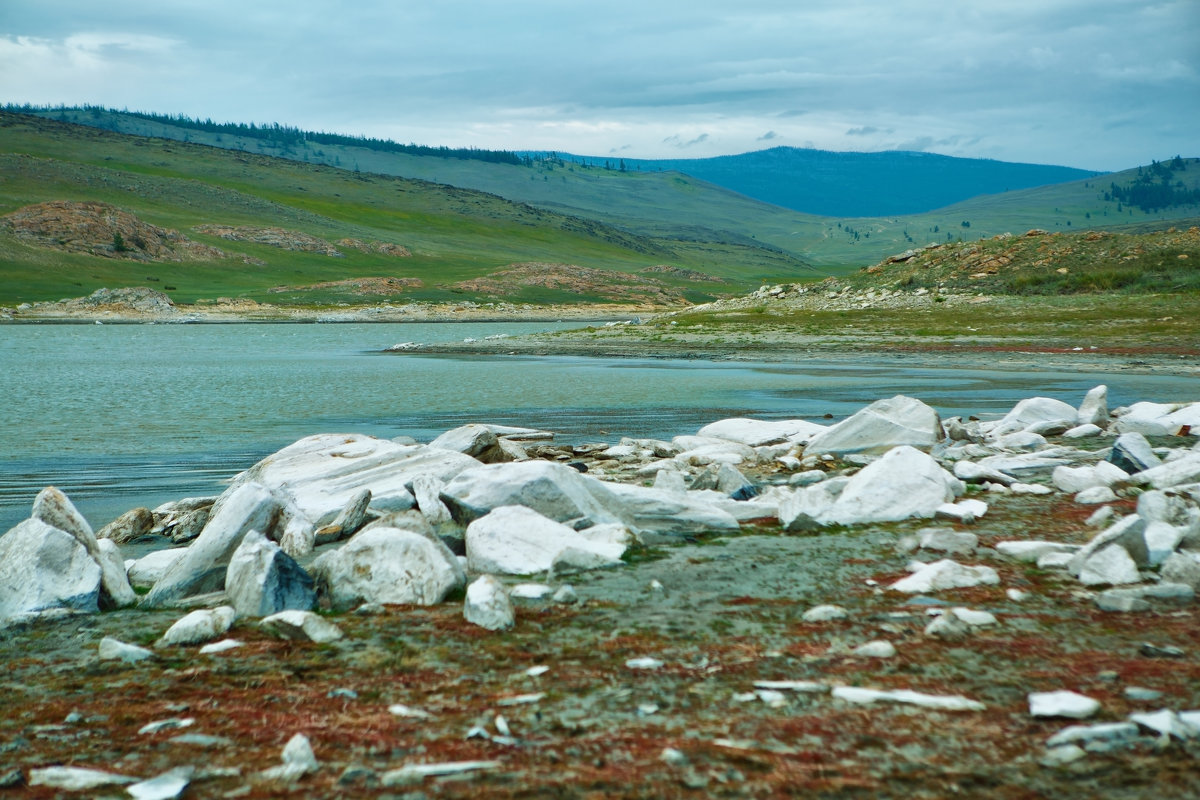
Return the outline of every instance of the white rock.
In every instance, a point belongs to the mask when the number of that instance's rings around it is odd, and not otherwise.
[[[111,542],[101,548],[90,525],[65,494],[55,487],[49,486],[40,491],[33,504],[31,517],[67,533],[78,541],[101,569],[101,591],[98,604],[103,608],[121,608],[132,604],[136,598],[129,584],[118,547]]]
[[[987,503],[974,498],[969,498],[950,503],[944,503],[936,508],[936,516],[944,517],[968,524],[985,515],[988,509]]]
[[[1015,494],[1038,495],[1047,495],[1052,493],[1052,489],[1044,485],[1015,482],[1008,487]]]
[[[1029,563],[1036,563],[1040,557],[1048,553],[1073,553],[1079,550],[1081,546],[1045,541],[1003,541],[995,544],[995,549],[1002,554],[1018,561]]]
[[[915,705],[926,708],[948,711],[981,711],[987,709],[984,704],[961,696],[943,695],[932,695],[909,690],[882,691],[857,687],[842,686],[831,689],[834,698],[857,704],[868,704],[881,701]]]
[[[243,646],[243,642],[232,639],[225,639],[213,643],[202,646],[197,652],[201,655],[215,655],[233,650]]]
[[[1096,426],[1106,423],[1108,419],[1107,386],[1099,385],[1089,391],[1085,396],[1077,412],[1076,420],[1081,426],[1089,424]]]
[[[1114,443],[1107,460],[1128,473],[1133,474],[1159,465],[1163,462],[1154,452],[1152,447],[1143,434],[1134,432],[1130,432],[1119,435]]]
[[[1039,760],[1040,764],[1047,767],[1062,767],[1086,758],[1087,752],[1077,745],[1071,744],[1056,746],[1049,749],[1044,757]]]
[[[604,484],[565,465],[551,462],[533,460],[524,462],[485,465],[465,470],[447,483],[442,495],[449,505],[457,520],[465,523],[477,519],[502,506],[525,506],[550,519],[561,522],[586,518],[595,523],[624,521],[605,506],[615,502]]]
[[[1092,725],[1073,725],[1063,729],[1047,740],[1047,746],[1052,747],[1081,742],[1100,741],[1121,741],[1136,738],[1138,733],[1137,725],[1130,722],[1118,722],[1116,723],[1103,723]]]
[[[316,758],[308,738],[302,734],[296,733],[286,744],[281,754],[282,765],[263,771],[262,776],[268,780],[290,782],[319,769],[319,763]]]
[[[451,762],[412,764],[383,773],[381,777],[381,783],[384,787],[405,786],[428,777],[455,775],[471,772],[483,771],[495,769],[501,767],[501,762],[495,761],[462,761]]]
[[[510,628],[515,624],[515,612],[504,585],[492,575],[482,575],[468,586],[464,604],[464,618],[469,622],[489,630],[502,630]]]
[[[953,607],[952,612],[963,622],[973,627],[984,627],[998,624],[998,620],[995,615],[989,612],[962,607]]]
[[[1115,512],[1112,507],[1106,505],[1099,508],[1092,514],[1088,518],[1084,523],[1089,527],[1106,527],[1113,519]]]
[[[930,448],[942,438],[941,422],[935,410],[918,400],[900,395],[891,398],[879,400],[810,439],[804,451],[809,454],[836,454],[880,452],[902,445],[920,448]]]
[[[338,626],[313,612],[305,610],[286,610],[261,619],[259,626],[273,635],[282,639],[328,643],[343,638],[344,634]]]
[[[698,436],[726,439],[748,446],[754,447],[783,442],[799,443],[805,441],[826,430],[825,426],[802,420],[774,421],[766,421],[743,418],[732,418],[723,420],[706,425],[698,431]]]
[[[186,553],[187,547],[179,547],[151,552],[128,565],[127,573],[130,584],[134,587],[141,588],[148,588],[158,581],[169,568]]]
[[[676,470],[659,469],[656,474],[653,486],[655,490],[682,493],[687,491],[687,485],[683,473]]]
[[[30,769],[29,786],[42,786],[69,791],[88,791],[104,787],[137,783],[137,779],[130,777],[88,768],[53,766],[51,767]]]
[[[630,669],[643,670],[655,670],[660,668],[665,664],[661,660],[651,657],[639,657],[630,659],[625,662],[625,666]]]
[[[550,569],[559,555],[568,548],[591,553],[598,557],[600,564],[617,565],[626,545],[613,542],[589,540],[571,528],[548,518],[525,506],[502,506],[471,523],[466,530],[466,546],[469,569],[475,573],[532,574]]]
[[[347,610],[363,603],[432,605],[441,602],[451,591],[464,585],[466,576],[452,552],[439,539],[387,526],[365,528],[335,551],[321,555],[310,565],[310,573],[317,582],[318,593],[327,596],[335,610]]]
[[[894,448],[852,476],[832,505],[818,515],[817,521],[823,524],[857,524],[873,522],[897,521],[914,517],[932,517],[940,505],[954,500],[954,487],[960,484],[931,457],[912,447],[901,446]]]
[[[1121,518],[1097,535],[1082,548],[1075,553],[1069,565],[1069,570],[1072,575],[1079,575],[1085,562],[1100,550],[1112,545],[1121,545],[1137,567],[1148,565],[1149,555],[1144,536],[1145,522],[1136,514]]]
[[[960,460],[955,462],[953,469],[953,475],[967,483],[976,483],[989,482],[1006,486],[1015,482],[1012,477],[996,469],[985,466],[969,460]]]
[[[246,534],[253,529],[266,534],[272,531],[281,509],[280,503],[265,486],[251,482],[241,482],[227,490],[213,506],[208,522],[199,536],[187,549],[186,553],[167,570],[142,601],[144,605],[159,606],[186,596],[222,588],[229,559]]]
[[[802,615],[802,619],[806,622],[823,622],[837,620],[846,618],[848,614],[847,610],[839,605],[819,605],[809,609]]]
[[[769,509],[763,506],[733,501],[717,493],[690,491],[684,494],[628,484],[613,483],[600,486],[598,496],[603,498],[607,509],[638,535],[658,535],[669,536],[679,534],[729,533],[741,529],[738,520],[728,509],[747,510],[757,516],[769,516]]]
[[[505,460],[499,450],[499,440],[495,433],[485,426],[477,424],[468,424],[443,433],[430,443],[430,447],[451,450],[465,454],[485,463],[492,463]]]
[[[553,587],[547,584],[529,583],[522,583],[512,586],[509,590],[509,597],[516,599],[539,600],[545,599],[551,597],[554,592]]]
[[[896,649],[892,643],[884,640],[875,640],[864,644],[854,649],[851,653],[853,656],[865,658],[893,658],[897,653]]]
[[[1114,585],[1136,583],[1141,580],[1137,565],[1125,548],[1118,544],[1112,544],[1096,551],[1083,562],[1078,578],[1085,585]]]
[[[1015,452],[1026,452],[1031,453],[1044,449],[1048,444],[1047,440],[1041,435],[1032,431],[1018,431],[998,437],[994,442],[997,447],[1006,451]]]
[[[1098,436],[1104,431],[1096,424],[1086,423],[1069,429],[1061,435],[1065,438],[1069,439],[1088,438]]]
[[[1147,548],[1147,559],[1149,566],[1155,567],[1160,565],[1175,552],[1184,539],[1187,530],[1182,527],[1177,527],[1161,521],[1151,521],[1146,524],[1143,535]]]
[[[1032,693],[1028,695],[1030,714],[1035,717],[1063,717],[1077,719],[1087,718],[1098,712],[1101,706],[1099,702],[1082,694],[1065,690]]]
[[[423,445],[402,444],[359,434],[321,434],[304,438],[267,457],[236,478],[234,483],[254,481],[289,496],[301,512],[317,527],[332,521],[362,489],[369,488],[372,493],[371,507],[380,513],[402,511],[412,507],[415,501],[406,487],[419,475],[431,475],[446,482],[463,470],[479,466],[479,461],[460,452]]]
[[[434,528],[451,522],[451,515],[449,510],[441,500],[440,496],[445,487],[445,483],[433,475],[421,475],[414,478],[412,482],[412,491],[415,498],[417,507],[425,518]]]
[[[986,566],[966,566],[949,559],[944,559],[927,565],[915,573],[892,584],[891,590],[909,593],[920,593],[957,588],[967,588],[980,585],[999,585],[999,577],[995,570]]]
[[[0,619],[57,608],[68,608],[91,612],[98,611],[101,585],[101,568],[75,537],[38,519],[31,518],[20,523],[0,537]]]
[[[823,524],[820,520],[827,513],[850,479],[839,477],[796,489],[782,498],[777,507],[777,514],[783,531],[793,532],[816,529]]]
[[[190,783],[196,768],[189,765],[174,768],[153,778],[138,782],[127,787],[126,791],[136,800],[174,800],[182,795]]]
[[[225,587],[230,603],[241,617],[264,617],[288,609],[309,610],[315,605],[316,597],[312,579],[294,559],[282,551],[281,547],[256,531],[250,531],[232,556],[226,572]]]
[[[993,436],[1002,436],[1008,433],[1026,430],[1035,425],[1048,423],[1061,424],[1067,429],[1077,424],[1079,413],[1073,406],[1053,398],[1035,397],[1022,400],[995,425],[991,432]]]
[[[1083,505],[1091,505],[1102,504],[1117,501],[1117,496],[1113,490],[1107,486],[1098,486],[1087,489],[1085,489],[1076,494],[1074,499],[1076,503]]]
[[[1198,735],[1195,729],[1181,718],[1179,714],[1169,709],[1162,709],[1156,712],[1136,712],[1129,715],[1129,721],[1153,731],[1162,736],[1168,736],[1183,740],[1196,737]]]
[[[101,660],[119,660],[128,663],[134,663],[155,658],[156,656],[151,650],[122,642],[114,638],[105,636],[101,641],[98,648],[98,655]]]
[[[213,609],[202,609],[191,612],[172,625],[157,642],[155,646],[190,645],[208,641],[222,635],[231,628],[236,616],[235,610],[229,606],[221,606]]]
[[[972,630],[970,625],[959,617],[955,610],[948,610],[931,620],[923,631],[925,636],[952,641],[960,640],[971,634]]]
[[[754,688],[781,691],[793,691],[803,693],[824,693],[830,690],[829,686],[820,682],[801,680],[760,680],[754,682]]]
[[[1039,569],[1060,569],[1067,570],[1072,562],[1074,557],[1074,552],[1046,552],[1038,557],[1036,564]]]
[[[1134,432],[1149,436],[1163,436],[1176,435],[1182,424],[1171,419],[1170,415],[1178,409],[1177,405],[1148,402],[1138,402],[1128,407],[1118,418],[1115,425],[1116,432],[1124,434]]]
[[[922,549],[958,554],[969,554],[975,551],[978,544],[978,538],[975,534],[958,532],[948,528],[927,528],[917,531],[918,546]]]
[[[1149,486],[1156,489],[1164,489],[1193,483],[1200,482],[1200,452],[1193,451],[1179,458],[1145,470],[1129,477],[1129,483],[1140,486]]]
[[[323,543],[347,538],[360,529],[367,520],[369,506],[373,497],[371,490],[367,488],[363,488],[353,495],[342,509],[332,521],[315,531],[315,538],[318,542]]]

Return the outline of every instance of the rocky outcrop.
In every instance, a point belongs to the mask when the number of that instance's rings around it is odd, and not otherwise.
[[[1,218],[0,225],[21,242],[32,246],[104,257],[143,261],[213,260],[226,258],[230,255],[218,249],[194,241],[174,230],[162,228],[145,222],[132,213],[105,203],[94,202],[49,201],[24,207]]]

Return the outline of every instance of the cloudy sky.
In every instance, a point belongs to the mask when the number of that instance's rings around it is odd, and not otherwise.
[[[610,0],[606,2],[535,0],[288,0],[0,0],[0,101],[100,105],[231,121],[271,122],[434,145],[557,150],[592,155],[683,158],[735,153],[781,145],[839,150],[906,149],[1113,171],[1175,155],[1200,156],[1200,0]]]

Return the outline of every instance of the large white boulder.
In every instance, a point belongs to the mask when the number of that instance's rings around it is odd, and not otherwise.
[[[1024,431],[1036,426],[1040,428],[1047,426],[1061,425],[1063,430],[1074,427],[1078,423],[1079,413],[1076,408],[1062,401],[1046,397],[1035,397],[1021,400],[1013,409],[994,425],[991,431],[992,437],[999,437],[1009,433]]]
[[[745,418],[730,418],[711,423],[698,430],[698,436],[724,439],[752,447],[788,442],[801,443],[826,430],[825,426],[803,420],[768,421]]]
[[[127,568],[127,575],[131,586],[138,588],[151,588],[172,565],[186,554],[187,548],[181,547],[155,551],[131,562],[126,562]]]
[[[161,605],[193,594],[222,589],[229,559],[248,531],[255,530],[265,533],[274,530],[281,508],[279,501],[266,487],[254,482],[241,482],[227,490],[214,505],[208,522],[198,538],[189,546],[185,554],[168,569],[143,600],[144,605],[152,606]]]
[[[101,568],[77,539],[69,534],[38,519],[31,518],[20,523],[0,537],[0,619],[55,608],[68,608],[86,611],[99,610]]]
[[[1192,451],[1176,459],[1150,468],[1131,476],[1128,481],[1132,484],[1142,486],[1149,486],[1155,489],[1162,489],[1200,482],[1200,451]]]
[[[417,533],[386,526],[375,526],[362,530],[335,551],[321,555],[311,564],[310,571],[317,583],[319,593],[327,596],[335,610],[345,610],[363,603],[432,605],[441,602],[448,593],[464,584],[465,576],[457,559],[440,540]]]
[[[811,454],[837,454],[882,452],[895,446],[904,445],[919,448],[930,448],[942,438],[941,420],[935,410],[919,400],[901,395],[890,398],[878,400],[839,423],[812,437],[806,445],[805,452]]]
[[[1121,411],[1115,425],[1115,430],[1121,434],[1134,432],[1149,436],[1165,436],[1177,434],[1193,412],[1186,406],[1149,402],[1138,402]]]
[[[431,442],[430,447],[450,450],[465,454],[485,463],[511,461],[500,447],[499,437],[488,427],[480,424],[469,424],[445,432]]]
[[[484,465],[463,471],[447,482],[441,495],[458,522],[468,523],[502,506],[522,505],[556,521],[587,519],[594,523],[617,522],[621,520],[605,506],[613,501],[604,484],[565,465],[547,461],[528,461],[499,464]]]
[[[644,535],[650,534],[669,535],[684,533],[699,534],[737,531],[739,522],[728,510],[721,507],[721,501],[729,500],[726,496],[702,491],[679,492],[627,484],[602,484],[596,482],[607,510],[637,533]]]
[[[31,516],[69,534],[77,540],[101,569],[101,591],[100,604],[102,608],[123,607],[130,604],[132,592],[119,558],[114,561],[110,551],[102,551],[91,526],[65,494],[55,487],[51,486],[43,489],[35,498]]]
[[[296,561],[282,551],[280,547],[257,531],[249,531],[233,554],[226,571],[225,590],[230,602],[240,617],[264,617],[289,609],[310,610],[316,602],[313,580]]]
[[[364,489],[371,489],[371,508],[381,512],[406,510],[414,505],[414,499],[406,487],[417,475],[428,474],[445,481],[466,469],[479,466],[478,461],[463,453],[424,445],[405,445],[360,434],[320,434],[302,439],[267,457],[235,479],[234,485],[241,482],[257,482],[273,490],[289,495],[299,510],[317,527],[329,523]]]
[[[1162,464],[1161,460],[1154,452],[1150,444],[1143,434],[1136,432],[1130,432],[1119,435],[1113,445],[1107,461],[1115,465],[1128,473],[1134,474]]]
[[[617,542],[589,539],[569,526],[550,519],[525,506],[502,506],[471,523],[465,533],[467,565],[471,572],[525,575],[549,570],[567,549],[591,553],[598,566],[619,564],[626,545]]]
[[[900,446],[893,449],[852,476],[835,500],[816,520],[822,524],[839,524],[844,525],[901,520],[916,517],[933,517],[944,503],[952,502],[961,483],[941,467],[932,457],[910,446]]]

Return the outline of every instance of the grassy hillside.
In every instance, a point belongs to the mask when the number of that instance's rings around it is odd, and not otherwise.
[[[645,237],[697,240],[696,249],[716,257],[723,248],[745,245],[776,249],[816,266],[815,277],[842,274],[906,249],[936,241],[971,240],[1038,227],[1053,230],[1167,224],[1200,216],[1200,203],[1149,211],[1103,199],[1110,184],[1131,185],[1137,178],[1137,169],[1048,186],[980,196],[944,208],[914,215],[834,218],[801,213],[753,199],[687,174],[631,169],[622,170],[550,159],[526,165],[394,153],[361,147],[274,140],[260,128],[261,137],[212,133],[99,109],[63,109],[45,112],[47,116],[149,136],[178,139],[360,171],[400,176],[486,191],[521,203],[601,221]],[[1173,178],[1195,187],[1200,184],[1200,166],[1190,166]],[[937,157],[906,160],[914,168],[943,164]],[[822,179],[828,184],[840,180],[833,171]],[[888,183],[888,176],[880,174],[874,183]],[[902,184],[892,190],[907,192]]]
[[[541,262],[634,273],[662,263],[705,273],[728,283],[705,283],[686,273],[658,272],[650,278],[695,301],[788,274],[797,280],[807,274],[804,264],[789,255],[748,242],[696,240],[636,234],[597,221],[541,209],[480,192],[167,140],[129,136],[20,115],[0,114],[0,215],[52,199],[109,203],[151,224],[180,231],[193,240],[233,253],[233,258],[199,262],[148,262],[115,257],[34,247],[10,235],[0,235],[0,303],[17,303],[84,294],[102,286],[139,285],[172,286],[171,297],[182,302],[225,295],[263,300],[314,303],[363,300],[326,287],[306,291],[272,292],[273,287],[324,284],[360,277],[416,278],[422,287],[402,291],[403,299],[495,299],[453,286],[460,282],[497,272],[514,263]],[[408,249],[412,256],[404,259],[346,249],[340,258],[312,252],[294,252],[248,241],[233,242],[195,230],[202,225],[273,226],[332,241],[345,238],[394,244]],[[532,301],[543,299],[535,286],[504,299]],[[608,299],[585,294],[576,301]]]

